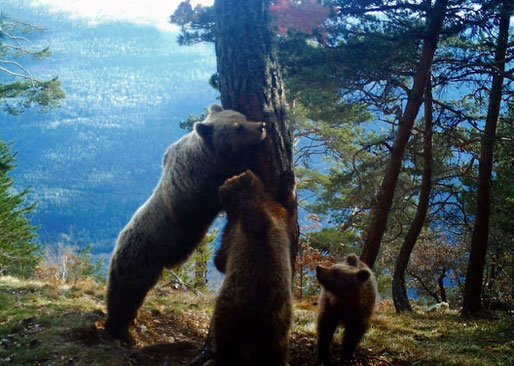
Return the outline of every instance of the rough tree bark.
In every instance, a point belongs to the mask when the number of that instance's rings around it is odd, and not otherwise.
[[[425,90],[424,113],[424,163],[417,210],[414,218],[410,226],[407,234],[403,242],[395,264],[392,283],[392,292],[394,305],[397,313],[412,310],[407,294],[405,283],[405,272],[409,262],[412,251],[422,229],[427,213],[431,189],[432,169],[432,132],[433,128],[432,101],[431,83],[429,79]]]
[[[501,10],[498,36],[495,57],[496,71],[493,75],[486,121],[481,143],[476,211],[464,291],[462,314],[466,316],[479,314],[482,310],[482,289],[483,275],[488,238],[490,209],[491,180],[493,159],[493,151],[496,134],[497,121],[499,116],[505,67],[505,59],[508,42],[510,19],[513,7],[510,1],[504,1]]]
[[[249,120],[266,122],[268,138],[258,148],[256,165],[252,168],[263,180],[268,190],[279,200],[284,192],[284,177],[293,172],[293,136],[291,128],[286,119],[284,88],[275,51],[274,35],[270,30],[269,0],[252,1],[238,0],[216,0],[214,5],[216,17],[216,51],[222,107],[236,110],[246,115]],[[292,246],[291,254],[293,265],[298,245],[298,227],[296,217],[297,213],[295,205],[290,227]]]
[[[260,176],[269,192],[280,201],[284,201],[288,183],[293,176],[293,137],[291,126],[287,123],[283,82],[280,74],[278,61],[274,51],[273,33],[269,29],[270,23],[269,0],[216,0],[214,4],[215,12],[215,40],[218,74],[218,83],[223,107],[241,112],[251,121],[266,122],[267,137],[255,152],[256,162],[251,169]],[[295,202],[287,207],[291,216],[289,232],[291,240],[291,262],[294,267],[298,243],[297,207]],[[210,358],[210,337],[209,335],[202,353],[193,361],[192,365],[201,365]]]
[[[439,277],[438,278],[438,285],[441,297],[441,302],[447,302],[446,289],[445,291],[444,283],[444,279],[446,276],[446,271],[447,271],[445,267],[444,266],[441,270],[441,273]]]
[[[395,190],[400,172],[405,151],[417,115],[421,105],[426,84],[429,77],[439,37],[446,14],[448,0],[437,0],[433,8],[427,12],[426,31],[420,58],[414,78],[414,82],[408,96],[408,101],[400,121],[394,141],[390,158],[380,187],[371,207],[371,221],[363,236],[363,248],[361,254],[361,259],[372,268],[377,258],[381,243],[386,227],[389,213],[391,208]]]

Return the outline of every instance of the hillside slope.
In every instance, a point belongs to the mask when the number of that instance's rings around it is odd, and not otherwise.
[[[92,254],[107,256],[113,248],[116,237],[135,211],[151,194],[162,172],[162,158],[167,147],[187,132],[179,128],[179,122],[187,119],[190,114],[201,114],[208,105],[216,101],[217,92],[208,85],[208,79],[216,69],[213,44],[201,44],[190,47],[180,47],[176,41],[178,33],[159,29],[155,27],[125,22],[102,22],[96,24],[30,0],[0,0],[0,11],[5,15],[41,26],[45,31],[23,35],[29,38],[31,47],[50,48],[51,56],[40,62],[27,58],[20,61],[35,77],[48,78],[58,77],[66,94],[60,108],[39,114],[35,108],[15,116],[0,112],[0,138],[6,141],[14,141],[13,151],[17,151],[17,167],[12,173],[18,189],[30,186],[29,201],[39,203],[35,213],[31,218],[33,224],[41,227],[38,232],[40,243],[92,244]],[[5,76],[0,72],[0,84]]]
[[[0,365],[182,365],[192,358],[201,346],[207,331],[213,303],[212,298],[166,289],[158,289],[151,292],[139,314],[136,324],[131,330],[138,344],[131,349],[121,347],[104,332],[103,327],[105,316],[104,300],[105,292],[103,284],[87,281],[71,285],[61,285],[16,279],[11,277],[0,277]],[[496,320],[481,320],[463,321],[456,313],[432,314],[419,313],[396,316],[388,305],[383,303],[374,318],[372,326],[357,353],[357,358],[353,365],[511,365],[514,360],[514,330],[512,318],[504,315]],[[309,366],[315,364],[315,330],[316,308],[312,301],[296,305],[294,327],[291,340],[291,366]],[[338,355],[339,347],[334,345],[333,355]],[[339,343],[341,335],[340,331],[335,335]]]

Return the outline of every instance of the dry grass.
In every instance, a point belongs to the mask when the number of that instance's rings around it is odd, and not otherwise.
[[[10,277],[0,277],[0,365],[155,365],[159,364],[180,365],[195,354],[205,337],[213,307],[213,297],[200,297],[190,293],[162,290],[152,291],[141,311],[132,332],[138,343],[134,349],[122,348],[103,331],[105,294],[103,285],[90,281],[82,281],[72,285],[58,285],[34,281],[21,280]],[[371,327],[357,353],[357,365],[512,365],[514,361],[514,330],[512,317],[499,314],[498,320],[464,320],[454,311],[427,314],[422,312],[397,316],[387,304],[378,310]],[[291,366],[307,366],[315,364],[315,328],[317,309],[314,300],[296,304],[292,339]],[[341,329],[337,333],[333,352],[337,355],[342,333]]]

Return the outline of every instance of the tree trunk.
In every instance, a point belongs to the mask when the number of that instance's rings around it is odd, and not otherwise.
[[[437,0],[434,7],[427,15],[426,33],[424,39],[423,46],[413,85],[408,96],[408,101],[398,127],[391,154],[381,186],[371,207],[371,221],[368,228],[363,235],[363,247],[361,255],[361,259],[372,268],[378,255],[383,235],[385,231],[389,212],[392,205],[394,194],[401,168],[404,154],[417,115],[422,101],[425,88],[430,72],[439,36],[446,13],[448,0]]]
[[[251,168],[262,179],[267,190],[280,202],[285,204],[290,216],[289,231],[291,246],[290,257],[293,270],[296,257],[299,230],[297,222],[297,210],[296,199],[290,200],[289,193],[291,179],[294,179],[293,166],[293,136],[291,128],[286,119],[284,88],[279,69],[279,65],[274,50],[275,46],[272,33],[269,28],[270,19],[269,8],[269,0],[216,0],[214,4],[216,28],[216,37],[215,44],[221,101],[224,108],[232,109],[244,114],[251,121],[266,122],[267,137],[255,152],[256,162]],[[212,357],[210,346],[210,335],[208,335],[204,348],[191,365],[201,365]]]
[[[424,130],[424,165],[417,209],[415,216],[410,226],[401,248],[395,264],[392,283],[392,290],[394,305],[397,313],[408,311],[412,311],[407,295],[405,283],[405,272],[409,262],[412,251],[422,229],[427,213],[431,189],[432,169],[432,133],[433,127],[431,83],[429,79],[425,90],[424,113],[424,119],[425,123]]]
[[[300,272],[300,282],[299,291],[299,295],[298,299],[301,300],[303,299],[303,295],[304,277],[304,270],[302,266],[299,270]]]
[[[504,1],[501,9],[499,29],[495,58],[495,65],[497,69],[493,76],[488,109],[484,132],[482,138],[479,165],[478,188],[477,194],[476,211],[464,292],[462,314],[466,316],[479,314],[482,310],[482,299],[481,301],[483,275],[487,246],[489,225],[491,181],[493,158],[493,151],[496,134],[497,121],[499,116],[505,67],[505,60],[508,41],[510,18],[512,11],[512,6],[509,1]]]
[[[440,293],[441,301],[442,302],[447,302],[447,298],[445,289],[444,284],[444,279],[446,275],[446,268],[443,267],[441,271],[441,273],[438,279],[438,284]]]
[[[275,42],[273,33],[269,29],[270,18],[269,7],[269,0],[252,1],[238,0],[215,0],[216,24],[216,51],[222,107],[233,109],[246,115],[250,121],[266,121],[268,138],[259,147],[257,153],[257,164],[251,169],[260,176],[269,192],[280,201],[287,200],[287,181],[293,173],[293,136],[291,127],[286,120],[284,89],[275,52]],[[291,259],[293,267],[298,246],[297,206],[296,202],[288,207],[292,217],[290,226],[291,240]]]

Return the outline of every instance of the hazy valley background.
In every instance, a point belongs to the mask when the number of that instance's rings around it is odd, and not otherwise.
[[[17,167],[13,174],[18,189],[31,186],[29,201],[39,203],[31,219],[32,223],[39,226],[39,242],[45,246],[59,243],[84,245],[91,244],[93,257],[108,259],[118,234],[134,212],[150,195],[160,176],[162,157],[167,146],[186,133],[178,124],[190,114],[204,113],[203,108],[216,100],[217,92],[208,85],[208,79],[216,68],[213,44],[181,47],[176,42],[177,32],[126,22],[105,22],[94,24],[87,20],[28,1],[0,0],[0,10],[6,15],[44,27],[46,31],[30,34],[32,46],[48,46],[53,54],[42,62],[23,61],[35,77],[46,78],[58,76],[66,95],[61,107],[42,114],[35,110],[29,110],[17,116],[0,113],[0,138],[14,142],[12,150],[17,152]]]

